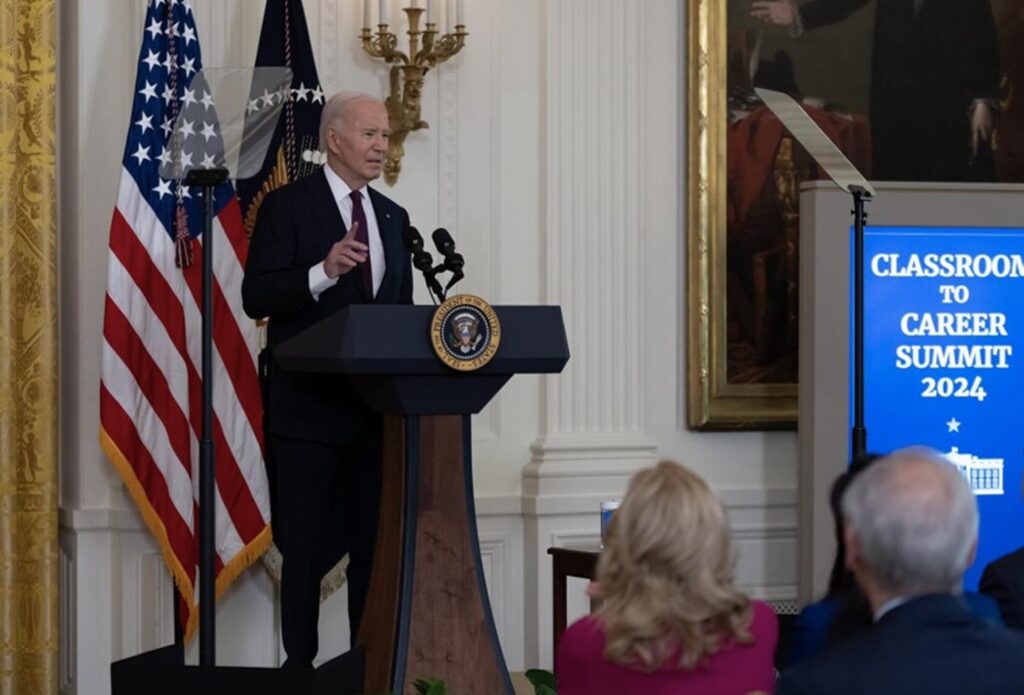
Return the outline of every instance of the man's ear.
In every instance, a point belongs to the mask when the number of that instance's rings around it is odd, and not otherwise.
[[[974,564],[977,556],[978,542],[977,535],[971,545],[966,562],[965,567],[969,567]]]
[[[845,558],[844,563],[847,569],[855,573],[861,564],[861,551],[859,541],[856,536],[851,527],[847,524],[844,529]]]

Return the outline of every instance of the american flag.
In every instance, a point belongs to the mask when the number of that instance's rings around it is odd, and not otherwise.
[[[100,405],[100,441],[158,543],[180,593],[186,640],[198,622],[198,439],[201,432],[201,269],[198,261],[203,219],[200,192],[161,176],[161,165],[213,166],[212,152],[222,151],[212,96],[205,84],[194,79],[202,64],[193,13],[188,0],[153,0],[149,6],[137,70],[131,118],[110,234]],[[237,198],[229,183],[215,192],[214,273],[213,437],[216,466],[216,591],[218,596],[271,543],[269,497],[262,451],[262,407],[255,358],[257,347],[256,325],[241,311],[240,287],[248,247]]]

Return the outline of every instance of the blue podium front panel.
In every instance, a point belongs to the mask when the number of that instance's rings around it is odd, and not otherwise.
[[[869,227],[865,234],[865,414],[868,452],[885,453],[908,445],[927,445],[943,453],[960,468],[977,496],[981,517],[978,557],[965,579],[965,589],[975,589],[985,563],[1024,544],[1024,503],[1021,486],[1024,463],[1024,229]]]

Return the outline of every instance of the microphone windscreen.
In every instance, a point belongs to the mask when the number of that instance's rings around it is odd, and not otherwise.
[[[424,242],[422,237],[416,228],[408,225],[403,231],[403,240],[405,245],[408,250],[415,253],[422,250]]]
[[[443,255],[447,255],[454,251],[455,244],[448,231],[444,228],[437,228],[432,234],[432,238],[437,249]]]

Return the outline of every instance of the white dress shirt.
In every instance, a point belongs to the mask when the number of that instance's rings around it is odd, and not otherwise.
[[[368,186],[364,185],[360,190],[361,203],[367,223],[367,233],[369,245],[369,258],[371,263],[373,292],[375,297],[379,289],[385,272],[385,257],[378,224],[369,195]],[[350,194],[352,189],[325,163],[323,171],[346,228],[351,230],[352,220],[352,201]],[[311,294],[317,302],[320,294],[337,283],[340,276],[333,278],[327,277],[322,261],[309,268],[309,285]],[[358,268],[354,268],[349,272],[360,272]]]

